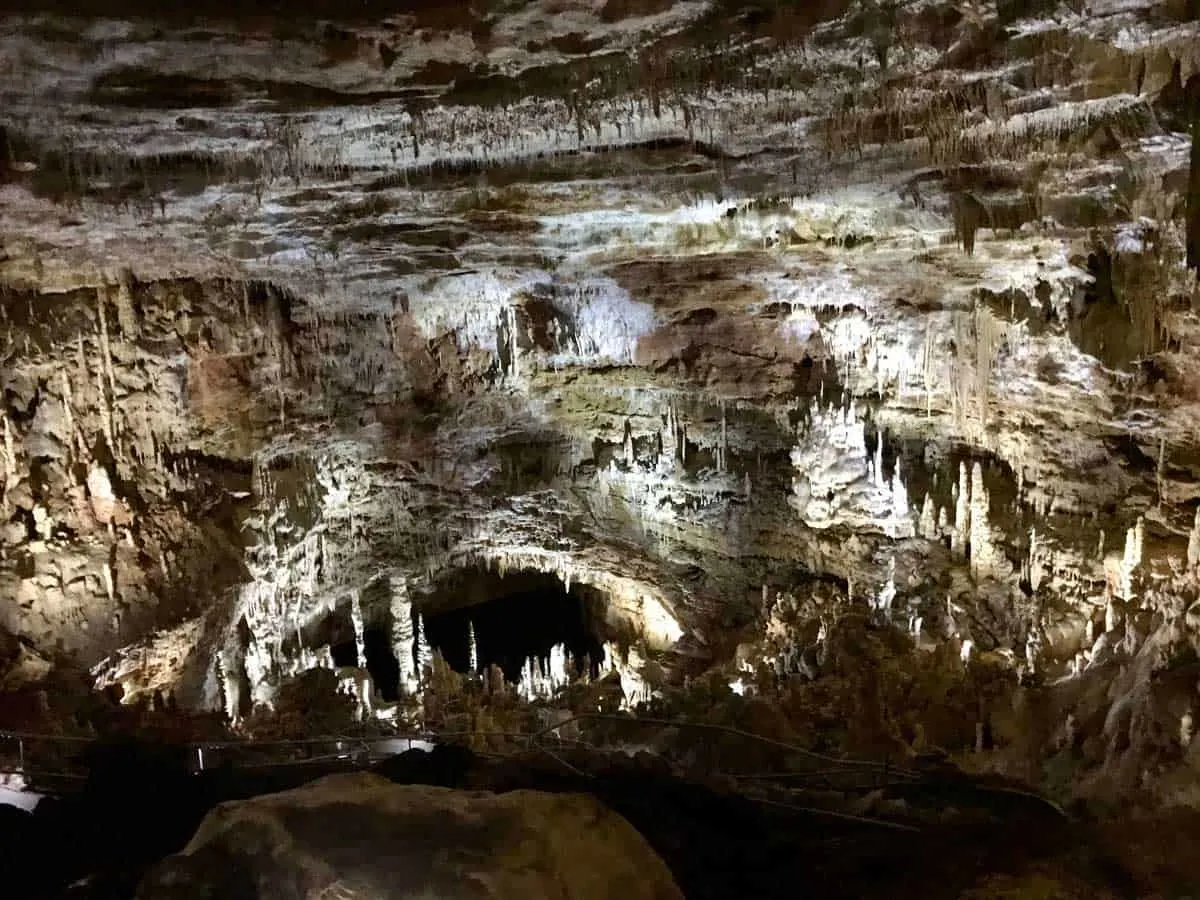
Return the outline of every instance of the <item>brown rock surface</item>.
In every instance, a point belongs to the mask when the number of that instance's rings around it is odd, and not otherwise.
[[[1196,293],[1195,88],[1200,82],[1200,28],[1191,5],[1165,0],[1048,2],[590,3],[355,4],[208,6],[205,20],[119,0],[39,12],[12,0],[0,19],[0,621],[37,659],[89,669],[133,699],[170,686],[183,704],[247,716],[299,673],[367,652],[367,634],[390,645],[402,681],[418,679],[417,620],[464,604],[456,585],[519,573],[551,576],[593,610],[603,641],[632,647],[676,687],[708,667],[735,683],[734,648],[777,680],[814,675],[821,624],[856,606],[952,660],[986,652],[1022,689],[974,710],[1008,744],[977,764],[1039,774],[1051,758],[1073,792],[1117,796],[1192,798],[1177,782],[1192,771],[1200,641],[1200,324]],[[632,682],[625,700],[655,691]]]
[[[625,820],[588,795],[518,791],[497,795],[418,785],[396,785],[374,774],[333,775],[294,790],[221,805],[208,815],[183,853],[168,859],[143,881],[138,896],[146,898],[324,896],[388,898],[467,897],[501,900],[535,897],[590,900],[676,900],[683,897],[663,862]]]

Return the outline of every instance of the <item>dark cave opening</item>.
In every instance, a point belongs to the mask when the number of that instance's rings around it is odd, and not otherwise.
[[[329,647],[333,665],[337,668],[358,666],[357,646],[353,636],[348,640],[342,640],[335,643],[330,643]]]
[[[545,573],[521,572],[503,576],[480,570],[461,574],[450,584],[444,585],[422,614],[426,638],[431,648],[439,651],[453,670],[460,672],[470,671],[470,630],[474,628],[478,664],[481,671],[494,664],[501,668],[507,681],[516,682],[528,657],[547,660],[553,647],[562,643],[578,667],[586,656],[590,661],[591,674],[597,675],[603,656],[603,642],[598,623],[603,622],[603,597],[596,590],[577,584],[568,589],[557,577]],[[447,609],[443,604],[457,597],[459,604]]]
[[[392,647],[389,630],[381,627],[365,627],[364,632],[364,649],[365,661],[364,665],[371,677],[376,690],[385,703],[399,700],[400,667],[398,660]]]
[[[364,667],[370,675],[376,691],[384,701],[390,702],[399,699],[400,677],[400,666],[391,643],[391,627],[390,616],[377,616],[366,621],[363,633],[363,659],[359,655],[352,617],[348,606],[341,606],[305,626],[302,633],[285,641],[284,652],[297,652],[301,642],[307,647],[327,647],[333,664],[336,668],[351,667]]]

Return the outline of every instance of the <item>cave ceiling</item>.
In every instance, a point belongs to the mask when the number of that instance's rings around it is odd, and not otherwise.
[[[825,579],[899,617],[964,610],[954,627],[980,644],[1021,653],[1035,630],[1068,665],[1089,619],[1155,585],[1180,583],[1200,559],[1200,365],[1196,281],[1186,262],[1200,235],[1191,134],[1200,90],[1200,30],[1195,3],[1156,0],[774,3],[547,0],[529,3],[206,4],[205,18],[166,14],[154,4],[95,0],[71,6],[5,2],[0,20],[0,477],[0,626],[24,639],[25,653],[95,664],[127,645],[167,641],[175,663],[221,643],[238,620],[269,646],[353,594],[422,597],[455,568],[547,572],[605,593],[614,621],[636,622],[650,645],[692,660],[719,655],[767,592]]]

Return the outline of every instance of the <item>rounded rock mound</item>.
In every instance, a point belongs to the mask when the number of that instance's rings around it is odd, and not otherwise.
[[[626,820],[587,794],[554,794],[523,790],[497,794],[419,785],[398,785],[369,772],[329,776],[293,790],[222,804],[209,813],[186,848],[155,867],[141,882],[138,900],[195,900],[218,897],[229,900],[337,897],[346,900],[400,900],[404,898],[474,898],[500,900],[537,897],[574,900],[683,900],[666,865]]]

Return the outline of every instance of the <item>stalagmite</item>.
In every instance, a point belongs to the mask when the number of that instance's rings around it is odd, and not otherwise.
[[[215,659],[215,665],[226,717],[228,721],[236,725],[241,719],[240,713],[243,701],[242,680],[239,673],[240,666],[235,656],[228,651],[219,651]]]
[[[990,503],[988,493],[984,485],[981,465],[977,460],[972,467],[970,493],[969,518],[970,570],[974,578],[1003,578],[1007,573],[1008,567],[1000,550],[993,539],[989,521]]]
[[[896,568],[894,556],[889,559],[887,580],[882,587],[880,591],[872,601],[872,606],[875,611],[885,618],[890,616],[894,600],[897,595],[895,580]]]
[[[399,672],[399,683],[410,693],[416,690],[419,680],[414,654],[414,632],[411,601],[409,599],[407,581],[403,575],[393,575],[390,579],[391,644],[398,662]]]
[[[1039,590],[1045,573],[1043,561],[1043,549],[1035,528],[1031,528],[1029,534],[1029,542],[1028,577],[1031,588],[1035,593]]]
[[[1137,654],[1142,642],[1142,636],[1139,632],[1136,621],[1132,616],[1127,620],[1122,648],[1125,655],[1131,657]]]
[[[473,622],[469,621],[468,626],[469,669],[471,674],[478,673],[479,667],[476,637]]]
[[[918,528],[918,532],[920,536],[928,540],[935,540],[938,536],[938,529],[936,516],[932,497],[926,493],[922,507]]]
[[[1038,670],[1038,663],[1042,642],[1040,631],[1036,626],[1031,627],[1026,637],[1025,646],[1025,659],[1026,669],[1028,674],[1035,674]]]
[[[892,501],[892,517],[897,520],[906,520],[909,515],[908,492],[901,475],[900,457],[897,457],[891,485]]]
[[[1144,541],[1144,519],[1139,517],[1134,527],[1127,530],[1124,551],[1120,564],[1119,581],[1119,594],[1124,599],[1131,599],[1134,595],[1134,576],[1142,560]]]
[[[1198,507],[1195,514],[1193,524],[1189,534],[1189,538],[1187,548],[1187,563],[1189,568],[1194,570],[1200,567],[1200,507]]]
[[[115,586],[112,565],[106,560],[101,567],[101,572],[106,594],[110,604],[115,603]]]
[[[0,418],[3,422],[3,453],[0,457],[0,472],[3,476],[0,486],[0,499],[15,487],[19,479],[17,471],[17,460],[13,432],[7,415],[0,412]]]
[[[954,552],[965,555],[971,532],[971,508],[970,485],[965,462],[960,462],[955,514],[954,529],[951,542],[951,548]]]
[[[365,666],[365,631],[360,592],[356,590],[351,593],[351,618],[355,639],[357,666]]]
[[[414,643],[417,667],[417,676],[419,680],[424,680],[426,671],[432,663],[432,652],[427,640],[424,630],[422,616],[418,613],[415,618],[414,623],[415,639]]]
[[[557,690],[565,686],[570,682],[569,665],[570,660],[565,645],[557,644],[551,648],[550,655],[549,678],[552,689]]]

